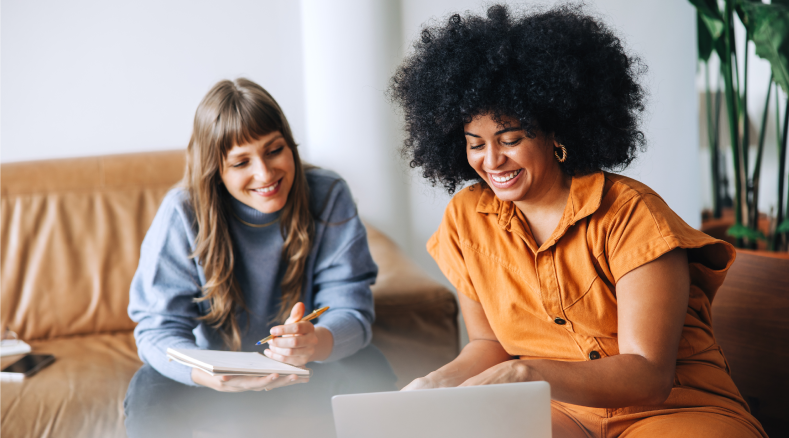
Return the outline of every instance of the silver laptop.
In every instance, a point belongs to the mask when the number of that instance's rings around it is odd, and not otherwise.
[[[402,392],[384,392],[333,396],[332,403],[337,438],[471,438],[490,437],[505,438],[512,437],[551,438],[551,424],[550,389],[548,382],[528,382],[470,387],[433,389]]]

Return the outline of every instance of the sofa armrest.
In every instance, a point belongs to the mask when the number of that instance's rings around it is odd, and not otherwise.
[[[380,268],[376,284],[372,287],[375,303],[376,320],[373,326],[373,343],[385,354],[398,378],[397,385],[401,388],[414,379],[437,369],[454,359],[459,353],[458,303],[453,293],[430,277],[404,254],[395,243],[375,228],[367,225],[369,245],[373,258]]]

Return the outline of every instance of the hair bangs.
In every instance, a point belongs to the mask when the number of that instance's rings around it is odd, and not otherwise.
[[[244,96],[238,91],[232,94],[220,112],[215,128],[214,135],[223,159],[234,146],[249,144],[272,132],[283,130],[283,124],[277,113],[268,105],[261,104],[260,100],[250,96]]]

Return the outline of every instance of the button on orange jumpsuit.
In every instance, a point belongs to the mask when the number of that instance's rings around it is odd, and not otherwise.
[[[678,247],[687,249],[691,282],[688,307],[677,358],[674,386],[666,402],[653,406],[634,406],[617,409],[593,408],[552,401],[552,417],[555,435],[586,437],[755,437],[766,436],[732,381],[725,358],[711,331],[710,304],[736,254],[730,245],[691,228],[675,214],[657,194],[643,184],[623,176],[600,172],[573,178],[568,202],[555,233],[538,249],[521,211],[513,203],[500,201],[489,188],[478,184],[460,191],[448,205],[442,224],[426,245],[430,253],[459,292],[480,303],[497,338],[508,353],[523,359],[539,358],[566,361],[594,360],[618,354],[616,284],[623,275]]]

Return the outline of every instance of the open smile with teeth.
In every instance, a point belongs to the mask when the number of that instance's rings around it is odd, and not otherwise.
[[[514,171],[496,176],[491,175],[491,177],[495,182],[500,183],[504,183],[514,178],[520,173],[522,169],[519,169]]]
[[[269,193],[277,189],[281,182],[281,180],[280,180],[275,183],[269,186],[261,188],[256,189],[252,189],[252,191],[257,192],[255,193],[265,194]]]

